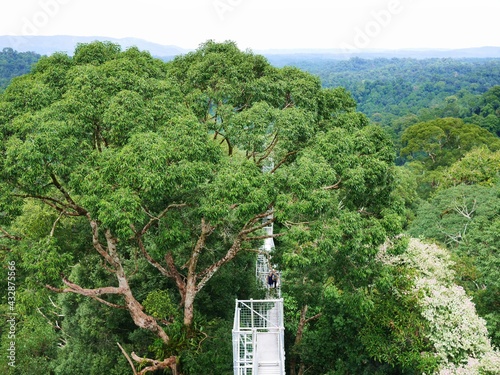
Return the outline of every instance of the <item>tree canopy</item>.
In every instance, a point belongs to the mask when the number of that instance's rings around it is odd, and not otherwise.
[[[295,68],[274,69],[263,57],[239,50],[232,42],[220,44],[209,41],[197,50],[165,64],[134,48],[122,52],[117,45],[100,42],[78,46],[72,58],[59,54],[42,58],[31,74],[15,79],[1,98],[2,155],[2,230],[15,240],[5,242],[11,259],[15,259],[22,270],[33,272],[29,281],[45,299],[48,291],[87,297],[103,305],[98,309],[116,308],[128,312],[132,324],[149,332],[163,344],[165,355],[148,364],[150,369],[176,368],[181,349],[172,349],[172,326],[186,326],[189,340],[197,340],[199,333],[194,326],[196,298],[221,268],[247,250],[255,249],[263,235],[261,229],[271,219],[283,224],[278,237],[288,233],[287,223],[309,220],[320,223],[318,213],[343,212],[358,231],[365,225],[372,226],[391,190],[391,164],[394,156],[387,138],[378,129],[368,126],[365,118],[355,111],[354,103],[342,89],[322,89],[318,79]],[[137,271],[164,277],[161,289],[138,282]],[[99,272],[93,278],[78,276],[83,272]],[[96,258],[98,265],[88,266],[87,257]],[[382,231],[375,241],[383,240]],[[22,229],[33,225],[39,229]],[[266,166],[270,173],[261,173]]]
[[[33,52],[18,52],[10,48],[3,48],[0,52],[0,92],[2,92],[8,85],[13,78],[28,73],[31,69],[32,65],[38,61],[41,56]]]
[[[17,338],[23,345],[19,351],[18,372],[48,374],[122,374],[131,370],[136,373],[195,374],[232,374],[230,331],[234,298],[257,298],[263,294],[255,280],[254,262],[263,238],[273,237],[277,246],[273,259],[283,272],[291,374],[303,374],[306,368],[321,374],[375,373],[414,374],[439,370],[444,361],[431,338],[432,328],[415,288],[415,268],[381,261],[380,250],[389,238],[395,242],[387,251],[395,257],[405,252],[407,243],[398,236],[408,223],[409,207],[417,200],[411,176],[395,166],[396,153],[389,135],[356,110],[356,103],[344,88],[323,88],[319,78],[294,67],[275,68],[262,56],[239,50],[235,43],[206,41],[196,50],[165,63],[135,48],[122,51],[119,46],[104,41],[78,45],[72,57],[60,53],[41,58],[30,74],[15,78],[0,97],[0,247],[4,261],[17,265]],[[461,164],[452,164],[478,144],[488,143],[488,154],[499,148],[487,131],[452,118],[410,126],[405,133],[405,153],[430,164],[424,153],[444,165],[461,181],[495,182],[494,166],[478,177],[461,174],[463,164],[479,159],[472,151]],[[7,335],[2,335],[2,349],[10,345]],[[273,222],[274,235],[262,230]],[[495,153],[486,165],[497,162]]]

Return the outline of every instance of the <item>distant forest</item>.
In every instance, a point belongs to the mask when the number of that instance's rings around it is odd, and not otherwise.
[[[12,78],[28,73],[31,69],[32,65],[39,60],[41,56],[33,52],[19,52],[15,51],[11,48],[3,48],[0,54],[0,93],[4,90],[10,82]]]
[[[456,117],[468,120],[500,135],[499,109],[500,101],[498,88],[488,91],[496,85],[500,85],[500,59],[410,59],[406,58],[380,59],[369,59],[353,58],[349,60],[292,61],[294,65],[320,77],[324,87],[346,87],[358,104],[358,110],[368,116],[373,121],[399,134],[408,125],[421,121],[444,117]]]
[[[381,58],[367,59],[355,57],[348,60],[328,59],[318,57],[314,59],[301,59],[290,55],[279,58],[269,59],[279,66],[294,66],[320,77],[323,87],[345,87],[356,101],[358,110],[368,116],[372,121],[381,125],[397,139],[405,128],[420,121],[446,117],[457,117],[478,125],[500,136],[500,89],[493,86],[500,85],[500,58],[464,58],[460,59],[442,58],[417,59],[411,58]],[[33,52],[17,52],[9,48],[4,48],[0,55],[0,92],[3,91],[13,77],[28,73],[33,65],[41,56]]]

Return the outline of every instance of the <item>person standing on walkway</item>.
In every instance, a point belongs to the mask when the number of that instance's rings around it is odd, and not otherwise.
[[[268,275],[267,278],[267,282],[269,286],[269,288],[273,288],[274,280],[273,270],[271,270]]]
[[[278,279],[278,275],[276,271],[276,270],[273,269],[272,272],[272,276],[273,288],[276,288],[277,286]]]

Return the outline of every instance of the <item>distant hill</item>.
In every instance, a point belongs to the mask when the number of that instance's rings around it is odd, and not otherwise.
[[[353,57],[372,58],[385,58],[389,57],[402,58],[490,58],[500,58],[500,47],[485,46],[487,47],[456,49],[409,49],[387,50],[374,49],[354,50],[350,51],[342,49],[284,49],[262,50],[256,52],[271,56],[280,55],[315,56],[327,58],[339,58],[344,59]]]
[[[96,40],[103,41],[108,41],[119,44],[125,49],[132,46],[135,46],[142,50],[147,50],[154,56],[166,58],[175,56],[187,52],[187,50],[174,46],[162,45],[135,38],[114,38],[95,36],[88,37],[80,36],[0,36],[0,50],[3,48],[11,48],[19,52],[25,52],[32,51],[44,55],[49,55],[55,52],[63,52],[70,55],[74,52],[75,48],[78,43],[89,43]]]
[[[500,58],[500,47],[482,47],[478,48],[473,48],[449,50],[433,49],[413,49],[391,50],[368,50],[348,52],[341,50],[279,50],[257,51],[267,57],[271,63],[278,66],[289,65],[296,65],[306,61],[345,60],[356,57],[364,59],[393,58],[434,59],[433,58],[471,59]]]
[[[353,57],[358,57],[366,59],[383,58],[414,58],[418,59],[435,58],[500,58],[500,47],[480,47],[482,48],[452,49],[412,49],[390,50],[370,50],[348,51],[340,49],[290,49],[256,50],[254,51],[265,56],[274,64],[279,65],[292,64],[297,61],[312,60],[346,60]],[[81,36],[0,36],[0,50],[6,47],[11,48],[19,52],[25,52],[32,51],[44,55],[51,54],[55,52],[64,52],[68,54],[72,54],[77,43],[88,43],[96,40],[113,42],[121,45],[124,49],[134,45],[142,50],[147,50],[154,56],[167,60],[177,55],[189,52],[189,50],[174,45],[163,45],[136,38],[114,38],[98,36],[85,37]]]
[[[5,47],[0,50],[0,94],[8,85],[12,78],[28,73],[31,69],[32,65],[40,59],[41,55],[31,52],[17,52],[10,48]]]

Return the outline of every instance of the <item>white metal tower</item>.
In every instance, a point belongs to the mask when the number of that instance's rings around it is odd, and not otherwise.
[[[237,300],[236,304],[233,331],[233,349],[234,375],[285,375],[284,327],[283,310],[283,299],[281,299],[281,279],[278,272],[274,270],[278,276],[276,287],[272,289],[268,283],[268,275],[273,270],[270,253],[274,250],[274,239],[270,237],[265,239],[257,259],[256,268],[256,278],[262,282],[263,287],[267,289],[267,295],[265,300]],[[271,223],[263,228],[266,235],[273,236],[273,225]],[[273,218],[271,214],[263,220],[267,222]]]

